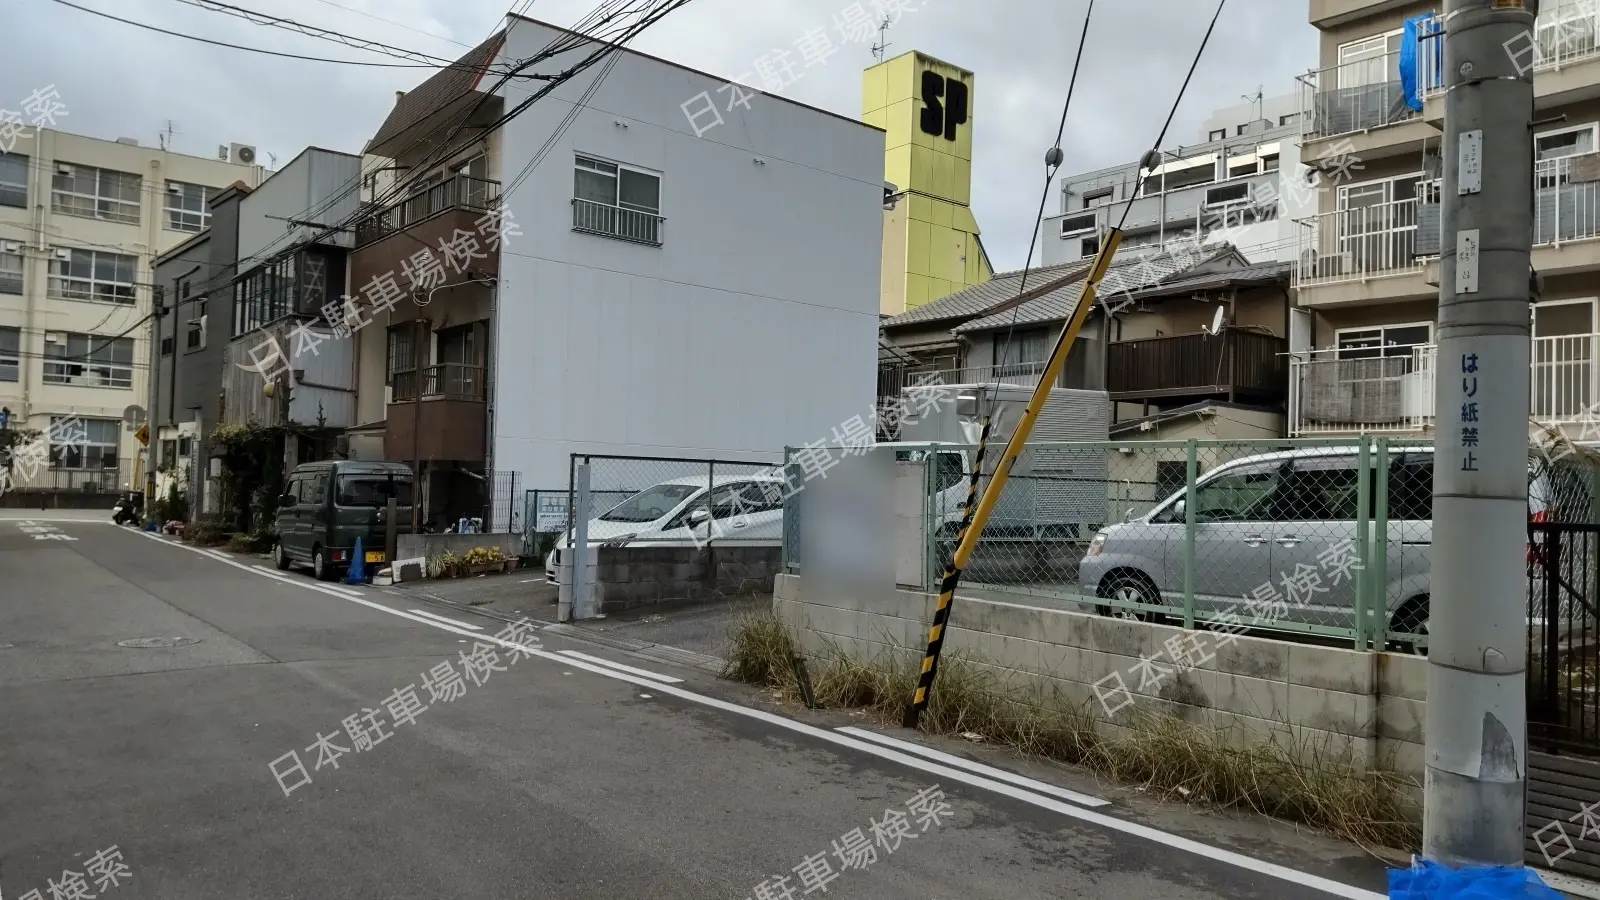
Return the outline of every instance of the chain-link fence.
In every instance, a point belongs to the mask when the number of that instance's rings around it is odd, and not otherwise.
[[[588,467],[588,539],[591,544],[617,543],[699,547],[710,543],[779,546],[783,539],[784,478],[782,465],[753,461],[574,454],[572,458],[561,545],[569,545],[579,504],[577,494],[579,466]],[[554,497],[540,500],[552,508],[553,520]]]
[[[962,574],[964,587],[1076,605],[1103,614],[1184,625],[1292,631],[1352,641],[1356,646],[1425,648],[1429,613],[1433,500],[1433,450],[1421,442],[1368,437],[1310,442],[1285,440],[1032,444],[1019,459]],[[931,444],[893,447],[904,477],[924,486],[919,520],[911,521],[925,547],[923,571],[899,575],[900,583],[931,590],[953,555],[967,501],[974,446]],[[1600,453],[1572,453],[1558,460],[1530,449],[1529,521],[1600,522]],[[800,567],[799,522],[804,498],[797,493],[785,511],[785,563],[792,572]],[[1600,576],[1568,579],[1567,594],[1592,606]],[[981,486],[985,486],[1003,447],[989,446]],[[790,455],[794,484],[826,474],[801,470]]]

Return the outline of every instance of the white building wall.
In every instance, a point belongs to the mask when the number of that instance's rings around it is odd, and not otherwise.
[[[358,207],[361,164],[360,156],[310,147],[270,177],[241,202],[239,230],[239,254],[241,274],[273,254],[321,235],[321,230],[292,225],[284,219],[291,218],[331,224],[345,221],[354,215]],[[347,247],[353,245],[353,235],[347,232],[328,236],[322,243]]]
[[[47,430],[52,416],[121,419],[127,406],[148,407],[149,325],[143,322],[151,311],[152,263],[155,257],[193,236],[194,232],[172,229],[166,210],[167,181],[197,184],[219,190],[240,181],[254,188],[266,174],[260,166],[232,163],[46,129],[29,129],[9,150],[28,159],[26,207],[0,205],[0,254],[10,247],[23,258],[23,293],[0,293],[0,328],[20,329],[21,357],[18,381],[0,381],[0,406],[10,408],[20,427]],[[91,333],[108,339],[126,331],[134,340],[132,386],[124,388],[43,384],[43,373],[47,332]],[[53,210],[52,182],[59,165],[102,168],[141,176],[139,223],[133,224],[66,214]],[[56,250],[75,248],[135,256],[135,298],[132,304],[63,299],[48,296],[50,262]],[[124,429],[118,454],[126,478],[139,445]],[[33,483],[52,484],[49,476]]]
[[[860,123],[764,95],[728,113],[723,80],[626,52],[540,165],[517,187],[511,181],[565,119],[599,66],[513,119],[502,133],[500,169],[508,208],[524,231],[502,254],[496,357],[495,469],[521,471],[528,487],[566,485],[570,452],[781,460],[783,447],[828,439],[841,421],[869,412],[874,402],[884,133]],[[646,246],[572,231],[575,152],[661,173],[662,247]],[[514,20],[500,60],[531,57],[558,32],[527,20]],[[681,106],[702,92],[719,101],[725,122],[697,137]],[[512,85],[505,96],[508,110],[539,85]],[[569,53],[545,66],[555,71],[579,54]]]

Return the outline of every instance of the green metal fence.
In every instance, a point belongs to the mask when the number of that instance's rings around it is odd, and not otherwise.
[[[1290,632],[1365,648],[1425,649],[1430,602],[1433,452],[1425,441],[1370,436],[1335,440],[1143,441],[1029,445],[1013,472],[963,574],[964,589],[1076,607],[1106,615],[1216,629]],[[926,548],[923,570],[899,581],[917,589],[933,586],[953,553],[967,494],[966,479],[975,446],[896,444],[894,450],[908,477],[925,480],[922,535]],[[1559,458],[1530,447],[1530,520],[1596,522],[1600,466],[1593,451],[1570,452]],[[796,572],[802,559],[799,532],[805,475],[792,452],[787,458],[798,489],[785,507],[785,564]],[[993,447],[987,455],[991,467],[1001,454]]]

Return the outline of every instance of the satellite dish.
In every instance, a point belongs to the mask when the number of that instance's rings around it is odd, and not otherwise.
[[[1219,334],[1224,325],[1225,315],[1225,311],[1223,307],[1219,305],[1215,310],[1213,318],[1209,328],[1202,326],[1202,331],[1207,334],[1214,335]]]

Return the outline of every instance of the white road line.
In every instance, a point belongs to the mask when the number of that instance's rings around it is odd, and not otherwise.
[[[341,596],[356,598],[361,596],[359,592],[351,588],[344,587],[334,584],[318,583],[314,586],[327,592],[334,592]],[[275,578],[296,584],[306,584],[306,583],[286,575],[281,574],[275,570],[262,565],[251,565],[251,569]],[[226,557],[216,557],[232,564],[233,559]]]
[[[720,711],[761,721],[770,725],[901,764],[905,766],[1015,799],[1086,823],[1350,900],[1386,900],[1386,895],[1364,889],[1132,822],[1089,810],[1001,782],[761,710],[746,707],[575,658],[569,655],[523,645],[491,635],[482,635],[382,605],[371,600],[322,591],[384,613],[535,656],[651,690]],[[229,559],[228,565],[310,590],[322,590],[322,585],[284,578],[273,572],[256,570]],[[198,552],[195,548],[174,544],[182,549]]]
[[[410,612],[443,622],[477,631],[481,631],[483,627],[463,622],[422,610],[414,609],[409,609]]]
[[[1092,808],[1108,806],[1110,801],[1090,795],[1083,794],[911,742],[900,740],[852,726],[837,727],[839,732],[923,757],[953,767]]]
[[[619,671],[633,674],[667,684],[684,683],[682,679],[626,665],[573,650],[557,651],[563,655],[610,667]]]

